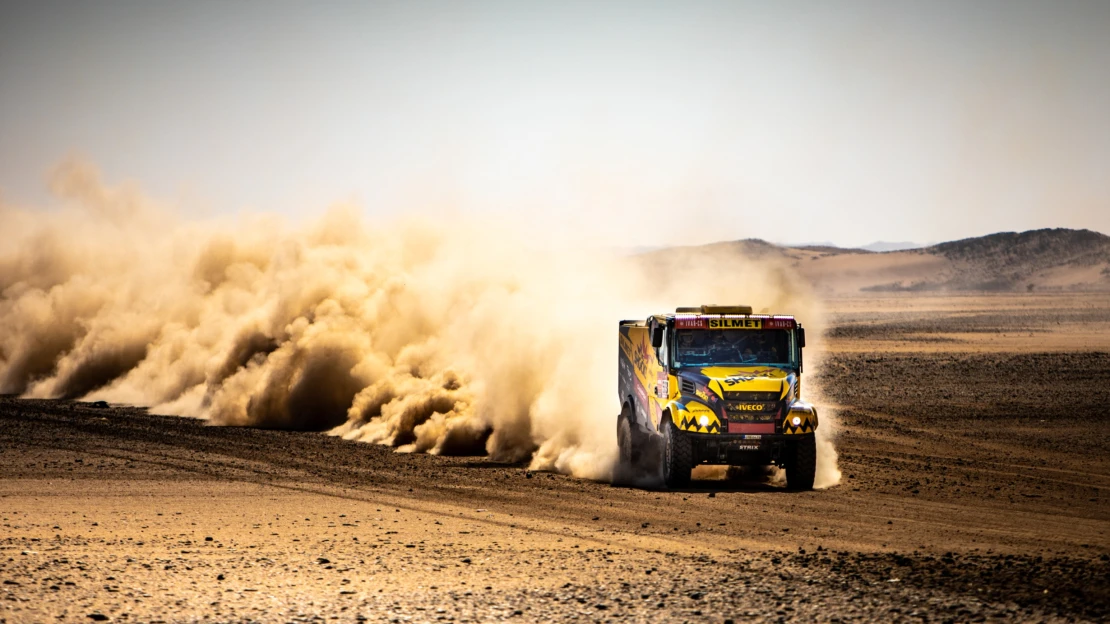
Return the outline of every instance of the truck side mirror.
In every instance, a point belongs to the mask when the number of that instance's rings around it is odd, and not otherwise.
[[[660,348],[663,344],[664,334],[664,327],[657,325],[652,329],[652,347],[656,349]]]
[[[806,346],[805,333],[805,328],[798,328],[798,342],[799,348],[803,348]]]

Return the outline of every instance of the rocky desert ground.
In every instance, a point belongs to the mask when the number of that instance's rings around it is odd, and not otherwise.
[[[1110,611],[1110,294],[932,294],[882,293],[829,300],[831,331],[812,351],[809,382],[823,389],[819,402],[829,427],[835,420],[842,482],[827,490],[791,493],[757,476],[706,474],[685,491],[620,487],[474,458],[400,454],[389,448],[310,433],[209,426],[199,420],[150,414],[139,408],[56,400],[0,399],[0,622],[449,621],[1107,621]]]

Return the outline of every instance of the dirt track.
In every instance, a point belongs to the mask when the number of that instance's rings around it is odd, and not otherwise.
[[[382,447],[306,433],[208,427],[198,421],[57,401],[0,399],[0,621],[85,621],[97,614],[119,621],[477,620],[644,621],[850,620],[1105,619],[1110,615],[1110,506],[1106,505],[1110,483],[1110,353],[1053,350],[1050,338],[1041,352],[970,349],[953,342],[946,351],[906,349],[906,319],[894,314],[887,327],[868,323],[867,335],[840,337],[863,313],[838,318],[821,382],[828,391],[826,413],[839,413],[842,485],[822,492],[791,493],[757,481],[698,481],[687,491],[642,491],[545,474],[484,460],[397,454]],[[991,328],[1003,332],[1018,317],[1002,314]],[[871,350],[837,350],[845,340],[856,346],[866,338]]]

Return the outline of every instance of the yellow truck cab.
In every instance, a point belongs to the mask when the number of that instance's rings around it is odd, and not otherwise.
[[[779,465],[786,469],[788,488],[805,491],[813,487],[816,462],[815,431],[818,425],[817,409],[801,400],[802,351],[805,345],[805,331],[793,316],[754,314],[749,306],[704,305],[694,308],[680,307],[675,313],[654,315],[643,321],[621,321],[619,325],[619,395],[622,406],[617,425],[621,464],[641,467],[644,461],[661,461],[664,480],[668,488],[688,485],[693,467],[700,464],[735,465]]]

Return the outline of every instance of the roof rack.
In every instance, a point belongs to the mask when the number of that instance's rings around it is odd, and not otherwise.
[[[752,314],[753,310],[751,306],[737,305],[729,305],[708,304],[695,307],[680,307],[676,308],[676,313],[713,314],[739,314],[748,315]]]

